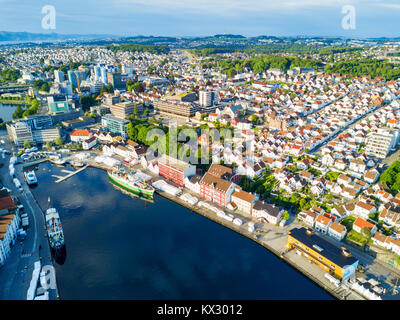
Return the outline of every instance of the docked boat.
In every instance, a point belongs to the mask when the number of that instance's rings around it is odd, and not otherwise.
[[[84,163],[76,160],[71,160],[73,161],[70,161],[71,166],[76,167],[83,167],[84,165]]]
[[[60,158],[53,158],[55,159],[51,159],[50,161],[55,164],[57,165],[61,165],[65,164],[66,161],[64,159]]]
[[[45,217],[48,240],[51,248],[56,255],[56,256],[60,255],[65,248],[64,235],[62,227],[61,220],[57,211],[55,208],[50,208],[46,210]]]
[[[129,191],[139,195],[152,198],[155,190],[152,186],[148,184],[135,175],[119,170],[109,170],[108,172],[109,180],[114,184]]]
[[[37,179],[35,174],[33,170],[26,172],[24,172],[24,177],[28,185],[33,185],[37,183]]]

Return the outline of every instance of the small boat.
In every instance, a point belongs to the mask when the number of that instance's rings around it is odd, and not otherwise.
[[[32,171],[24,172],[24,176],[26,181],[28,185],[33,185],[37,183],[37,179],[35,174],[33,170]]]
[[[71,166],[76,167],[83,167],[84,165],[82,162],[74,160],[70,161]]]
[[[54,159],[50,160],[51,162],[57,165],[61,165],[65,164],[66,161],[64,159],[58,158],[59,159]]]

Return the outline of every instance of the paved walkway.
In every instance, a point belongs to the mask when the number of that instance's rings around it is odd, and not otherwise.
[[[17,242],[12,249],[10,255],[7,259],[5,265],[0,270],[0,299],[7,300],[25,300],[29,284],[32,278],[32,272],[34,268],[34,262],[39,261],[42,256],[41,265],[53,265],[51,254],[44,228],[44,217],[41,209],[32,195],[28,186],[24,181],[22,169],[22,164],[15,165],[15,173],[22,185],[23,191],[19,192],[16,188],[8,171],[8,167],[10,156],[8,156],[0,161],[3,165],[0,169],[0,174],[3,184],[9,189],[11,189],[11,195],[18,198],[24,207],[24,211],[28,214],[29,222],[29,227],[27,230],[27,236],[23,242]],[[49,290],[49,299],[56,299],[58,295],[58,290]],[[11,144],[6,137],[2,137],[6,142],[6,149],[12,150]]]

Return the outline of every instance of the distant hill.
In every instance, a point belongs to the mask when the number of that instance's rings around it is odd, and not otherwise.
[[[217,34],[212,37],[217,38],[240,38],[245,39],[246,37],[242,35],[225,34],[224,34]]]
[[[18,32],[0,31],[0,41],[41,41],[56,40],[79,39],[98,38],[108,36],[106,35],[98,35],[94,34],[90,35],[68,34],[46,33],[40,33]]]

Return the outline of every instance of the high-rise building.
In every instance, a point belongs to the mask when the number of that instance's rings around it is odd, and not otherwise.
[[[86,79],[86,72],[81,70],[69,70],[68,73],[68,78],[71,83],[74,87],[79,89],[80,87],[81,82]]]
[[[107,69],[103,67],[100,70],[101,75],[101,79],[100,80],[106,85],[108,84],[107,73]]]
[[[213,91],[199,91],[199,102],[202,107],[208,107],[212,105],[213,105],[215,98],[215,92]]]
[[[107,75],[107,82],[113,86],[113,88],[122,88],[123,86],[123,84],[121,80],[121,73],[119,72],[108,72]]]
[[[121,97],[118,95],[110,95],[106,97],[105,100],[104,104],[109,106],[117,103],[121,102]]]
[[[55,70],[54,73],[55,77],[55,81],[56,83],[60,83],[64,81],[65,79],[64,77],[64,73],[63,72],[59,70]]]
[[[94,77],[95,81],[101,81],[101,68],[96,66],[95,68],[94,66]]]
[[[29,141],[30,143],[34,143],[31,128],[27,122],[23,121],[19,121],[14,124],[6,124],[7,132],[12,141],[18,146],[23,146],[24,142],[25,141]]]
[[[130,75],[134,74],[135,72],[135,68],[132,66],[122,65],[121,70],[122,68],[122,73],[124,73]]]

